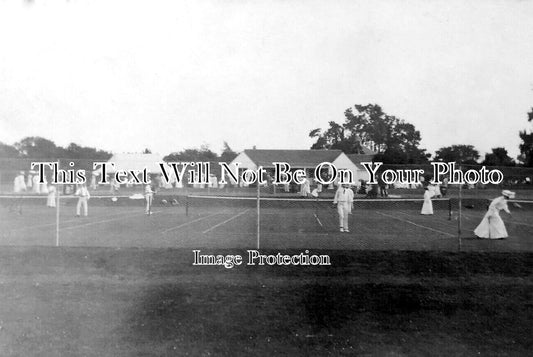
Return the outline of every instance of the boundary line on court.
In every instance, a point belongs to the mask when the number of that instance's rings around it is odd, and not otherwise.
[[[408,220],[402,219],[391,215],[385,214],[381,212],[375,212],[383,216],[389,217],[394,219],[402,221],[413,225],[418,227],[433,231],[439,233],[444,234],[451,237],[455,237],[457,236],[443,231],[442,231],[429,227],[412,222]]]
[[[214,229],[237,218],[242,215],[251,210],[249,209],[247,209],[237,214],[230,218],[202,232],[202,234],[205,234]]]
[[[56,222],[55,221],[52,223],[48,223],[31,226],[20,227],[11,229],[9,230],[13,231],[20,231],[24,230],[42,228],[50,226],[56,226]],[[126,215],[129,215],[134,212],[123,212],[121,213],[117,213],[104,216],[106,217],[114,217]],[[59,222],[60,224],[64,223],[79,222],[80,218],[73,218],[75,219],[61,220]],[[89,217],[93,217],[95,216],[91,216]],[[60,229],[64,229],[62,228],[60,227]]]
[[[207,216],[201,217],[192,221],[186,222],[177,226],[166,229],[160,232],[163,234],[164,234],[170,231],[183,227],[196,222],[212,217],[221,213],[214,213],[212,214]]]
[[[314,216],[320,226],[323,227],[322,223],[321,222],[316,213],[314,213]]]
[[[138,216],[143,216],[147,214],[145,213],[138,213],[131,215],[118,217],[110,219],[91,222],[83,223],[85,224],[75,225],[71,226],[62,228],[60,227],[59,231],[65,230],[78,228],[97,224],[106,223],[108,222],[120,220],[126,218],[130,218]],[[162,211],[157,211],[151,213],[155,214],[160,212]]]
[[[455,227],[457,227],[457,224],[447,219],[446,220],[438,221],[441,223],[446,226]],[[410,217],[414,216],[410,213],[399,210],[400,211],[395,211],[395,212],[408,216],[412,216]],[[439,217],[436,215],[430,215],[433,217]],[[419,212],[417,216],[421,215]]]

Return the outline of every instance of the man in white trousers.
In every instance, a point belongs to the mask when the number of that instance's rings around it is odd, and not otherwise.
[[[90,198],[90,196],[89,192],[85,183],[82,183],[78,188],[75,194],[78,198],[78,202],[76,208],[76,217],[80,217],[81,213],[81,209],[83,206],[83,215],[86,216],[88,215],[88,206],[87,202]]]
[[[344,184],[338,188],[335,194],[333,204],[336,204],[339,217],[340,232],[344,232],[349,233],[348,216],[352,212],[354,195],[353,191],[351,189],[349,184]]]
[[[155,187],[153,186],[151,180],[149,183],[145,185],[145,189],[144,193],[146,204],[145,208],[145,212],[148,216],[152,214],[152,207],[155,191]]]

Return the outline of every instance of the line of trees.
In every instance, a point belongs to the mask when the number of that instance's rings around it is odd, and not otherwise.
[[[66,147],[57,146],[53,141],[40,137],[26,137],[12,145],[10,145],[0,142],[0,158],[17,159],[70,159],[74,160],[81,159],[86,159],[94,161],[107,161],[112,157],[112,153],[94,148],[81,146],[72,142]],[[203,145],[198,149],[188,149],[178,152],[174,152],[164,157],[164,161],[220,161],[229,162],[233,160],[237,155],[225,141],[222,152],[220,156],[209,149],[208,145]],[[146,154],[152,153],[150,149],[146,148],[142,153]]]
[[[344,111],[344,123],[340,124],[333,121],[329,121],[329,127],[325,130],[317,128],[310,131],[309,136],[316,139],[310,149],[339,149],[348,154],[365,154],[365,147],[377,153],[374,160],[390,164],[427,164],[432,156],[420,147],[421,136],[419,131],[411,124],[392,115],[386,114],[380,106],[375,104],[367,105],[357,105]],[[507,150],[503,147],[491,148],[492,152],[485,155],[484,159],[480,162],[481,155],[472,145],[462,144],[443,147],[436,151],[433,160],[461,164],[495,166],[517,166],[517,162],[509,156]],[[533,167],[533,130],[528,133],[525,129],[519,133],[521,139],[519,161],[524,166]],[[533,122],[533,107],[528,116],[528,121]]]
[[[185,162],[189,161],[206,162],[230,162],[237,156],[236,152],[232,150],[228,143],[224,141],[222,152],[220,156],[215,153],[207,145],[203,145],[198,149],[195,148],[191,149],[186,149],[178,152],[174,152],[162,158],[165,161],[172,161],[176,162],[180,161]]]
[[[421,134],[413,125],[395,116],[386,114],[380,106],[375,104],[368,104],[346,109],[344,113],[345,119],[342,125],[330,120],[328,129],[324,130],[319,128],[311,130],[309,136],[316,140],[310,149],[339,149],[348,154],[365,154],[370,149],[377,153],[374,160],[390,164],[427,164],[432,156],[420,147]],[[492,152],[485,155],[484,159],[480,162],[481,156],[474,146],[465,144],[442,147],[435,152],[433,161],[454,162],[461,164],[496,166],[520,166],[533,167],[533,130],[521,130],[518,135],[522,141],[519,146],[520,154],[516,161],[508,155],[507,150],[503,147],[492,148]],[[57,146],[53,141],[40,137],[27,137],[12,145],[0,142],[0,158],[63,159],[85,159],[101,161],[109,160],[113,154],[106,151],[71,143],[66,147]],[[237,155],[225,141],[220,155],[214,152],[205,144],[200,147],[170,153],[163,158],[167,161],[197,161],[214,162],[218,161],[231,162]],[[533,123],[533,107],[528,114],[528,122]],[[143,153],[151,153],[150,149],[145,149]]]
[[[524,166],[533,167],[533,131],[530,130],[529,133],[525,130],[518,132],[522,142],[519,147],[520,153],[519,160],[524,163]],[[528,114],[528,121],[529,123],[533,122],[533,107]]]
[[[91,147],[86,147],[71,143],[66,147],[57,146],[53,141],[40,137],[33,137],[26,137],[12,145],[5,144],[0,142],[0,158],[20,158],[43,159],[87,159],[99,161],[106,161],[113,155],[109,152]]]
[[[392,164],[418,164],[427,162],[430,156],[425,149],[420,148],[421,135],[419,131],[411,124],[394,116],[386,114],[379,105],[373,104],[365,105],[355,105],[353,109],[349,108],[344,112],[345,120],[343,124],[338,124],[333,121],[329,122],[329,128],[323,132],[319,128],[311,131],[308,135],[316,140],[311,149],[339,149],[348,154],[363,154],[365,146],[378,153],[374,160]]]

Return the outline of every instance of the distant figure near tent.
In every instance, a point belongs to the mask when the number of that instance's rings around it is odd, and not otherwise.
[[[145,187],[144,194],[146,203],[145,210],[145,214],[150,215],[152,214],[152,207],[154,196],[155,191],[155,187],[153,187],[151,182],[145,185]]]
[[[304,179],[304,180],[302,184],[301,183],[300,195],[303,197],[308,197],[311,193],[310,187],[310,183],[309,179],[305,178]]]
[[[29,171],[28,175],[26,179],[26,187],[28,191],[31,190],[33,182],[33,177],[32,172],[34,171]]]
[[[383,178],[383,177],[382,173],[378,178],[378,182],[379,190],[381,197],[388,197],[388,187]]]
[[[499,211],[503,210],[509,214],[511,214],[506,201],[515,197],[515,193],[508,190],[502,191],[502,196],[495,198],[490,204],[488,209],[481,222],[474,231],[475,235],[479,238],[494,239],[503,239],[509,237],[503,221],[499,215]]]
[[[25,182],[24,171],[20,171],[19,173],[20,174],[15,177],[14,182],[14,192],[19,194],[17,198],[11,201],[11,203],[9,206],[9,211],[12,212],[17,212],[22,215],[22,210],[23,194],[27,189]]]
[[[47,202],[47,207],[55,208],[56,206],[56,189],[55,185],[49,185],[48,188],[47,193],[48,191]]]
[[[442,195],[442,197],[446,197],[446,196],[448,189],[448,181],[449,181],[447,177],[445,177],[442,182],[443,182],[441,188],[440,188]]]
[[[32,187],[33,191],[31,192],[37,193],[41,193],[40,190],[39,178],[38,175],[35,174],[32,179]]]
[[[26,187],[24,175],[24,171],[21,171],[18,176],[14,179],[14,192],[16,193],[20,193],[26,191]]]
[[[421,210],[421,214],[424,215],[433,215],[433,207],[431,199],[433,197],[434,193],[434,192],[427,187],[426,186],[424,193],[424,202]]]

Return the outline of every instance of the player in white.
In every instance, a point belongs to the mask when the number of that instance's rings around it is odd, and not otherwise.
[[[78,202],[76,208],[76,217],[80,217],[81,213],[81,209],[83,206],[83,214],[84,216],[88,216],[88,206],[87,202],[90,198],[90,196],[89,192],[85,183],[79,185],[78,189],[76,191],[75,195],[78,196]]]
[[[22,215],[22,208],[23,192],[26,192],[27,188],[25,181],[24,172],[25,171],[21,171],[18,173],[20,174],[15,177],[14,182],[14,192],[18,194],[18,198],[13,199],[11,204],[9,207],[9,211],[16,212],[17,212]]]
[[[28,173],[26,180],[26,190],[29,191],[32,189],[33,177],[32,173],[34,173],[34,171],[30,170]]]
[[[434,191],[430,190],[427,186],[424,192],[424,198],[423,205],[421,210],[421,214],[424,215],[433,215],[433,207],[431,199],[434,195]]]
[[[153,200],[155,191],[152,186],[150,181],[149,183],[145,185],[144,192],[145,199],[146,203],[145,212],[147,215],[151,215],[152,213],[151,209],[152,207]]]
[[[48,186],[47,193],[48,191],[47,202],[47,207],[55,208],[56,206],[56,194],[57,190],[55,185],[51,184]]]
[[[41,188],[39,180],[39,175],[35,174],[32,179],[32,186],[33,192],[39,194],[41,193],[40,188]]]
[[[504,239],[508,237],[508,234],[504,223],[499,214],[502,209],[510,215],[511,213],[508,208],[507,201],[515,197],[515,193],[508,190],[502,191],[502,196],[495,198],[490,204],[488,209],[481,222],[474,231],[475,235],[479,238],[494,239]]]
[[[349,233],[348,216],[352,212],[354,195],[353,191],[351,189],[349,184],[344,184],[338,188],[335,194],[333,204],[337,205],[337,209],[339,217],[340,232],[344,232]]]
[[[310,182],[308,178],[303,178],[303,181],[301,185],[300,191],[300,195],[303,197],[307,197],[309,196],[311,192],[310,187]]]
[[[20,174],[16,176],[14,180],[14,192],[17,193],[25,192],[26,191],[26,187],[24,175],[24,171],[20,171],[19,173]]]

